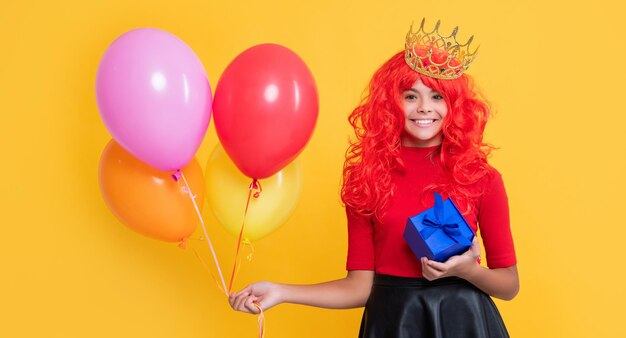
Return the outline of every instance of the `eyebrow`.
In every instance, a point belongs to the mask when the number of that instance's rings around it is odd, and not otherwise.
[[[413,88],[407,88],[409,89],[405,89],[404,92],[409,91],[416,93],[418,93],[420,92]],[[430,91],[431,94],[435,93],[438,94],[442,94],[437,91],[432,89]]]

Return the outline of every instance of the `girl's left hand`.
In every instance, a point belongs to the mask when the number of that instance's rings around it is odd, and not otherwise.
[[[450,257],[447,261],[442,263],[427,259],[426,257],[421,257],[422,269],[422,276],[428,280],[433,280],[445,277],[455,276],[466,279],[469,274],[477,267],[479,267],[477,260],[480,256],[481,252],[479,242],[476,236],[475,236],[472,243],[472,247],[463,254]]]

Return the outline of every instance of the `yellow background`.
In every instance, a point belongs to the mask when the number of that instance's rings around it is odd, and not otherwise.
[[[404,35],[413,20],[441,18],[443,30],[459,25],[461,38],[474,34],[482,49],[470,70],[497,113],[488,126],[486,140],[500,147],[490,160],[503,173],[508,191],[521,280],[521,293],[511,302],[496,301],[513,337],[616,337],[626,335],[623,321],[625,226],[624,218],[626,155],[624,92],[625,30],[623,5],[604,0],[579,2],[563,1],[420,1],[198,1],[184,0],[34,1],[0,0],[0,142],[1,152],[0,337],[256,337],[256,317],[231,311],[211,277],[191,252],[138,235],[119,223],[103,204],[96,179],[99,156],[110,137],[100,119],[95,102],[94,83],[98,61],[110,42],[129,29],[148,26],[164,29],[183,39],[203,61],[213,87],[230,60],[243,50],[258,43],[271,42],[288,46],[306,61],[317,80],[321,107],[315,133],[301,156],[303,172],[303,197],[292,218],[274,234],[255,243],[254,261],[244,263],[236,288],[260,279],[307,284],[341,277],[345,274],[346,226],[338,195],[343,156],[350,129],[345,117],[357,102],[374,69],[403,46]],[[361,310],[326,310],[284,304],[267,312],[267,337],[356,337]],[[236,240],[224,231],[205,206],[204,214],[224,269],[230,271]],[[212,124],[196,157],[203,166],[217,141]],[[204,245],[198,248],[208,258]]]

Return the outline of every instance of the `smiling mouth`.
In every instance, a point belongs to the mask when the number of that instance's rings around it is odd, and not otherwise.
[[[412,122],[420,126],[427,126],[431,125],[437,121],[436,119],[411,119]]]

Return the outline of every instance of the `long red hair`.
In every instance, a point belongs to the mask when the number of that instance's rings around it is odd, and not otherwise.
[[[370,81],[367,94],[349,116],[349,122],[354,128],[356,139],[351,142],[346,152],[341,193],[342,202],[359,213],[380,217],[394,190],[391,178],[392,169],[404,167],[400,155],[401,135],[403,131],[405,118],[401,103],[401,92],[410,87],[419,79],[427,86],[443,95],[448,108],[448,113],[443,122],[442,131],[442,143],[436,153],[441,161],[445,175],[439,182],[427,187],[427,190],[436,191],[451,197],[464,213],[472,212],[471,200],[481,192],[473,191],[472,185],[489,173],[490,169],[486,159],[492,147],[483,142],[483,132],[490,113],[489,106],[476,93],[471,79],[467,74],[453,80],[440,80],[420,74],[410,68],[405,62],[403,51],[396,54],[377,70]]]

